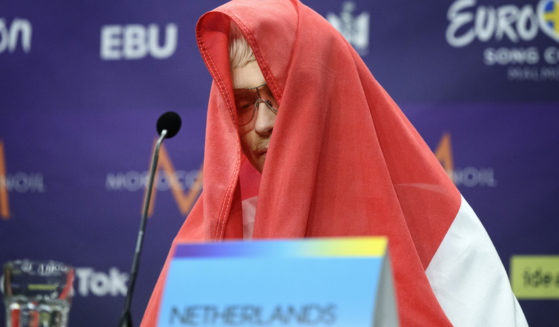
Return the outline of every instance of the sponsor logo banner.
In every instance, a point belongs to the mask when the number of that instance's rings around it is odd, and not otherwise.
[[[104,296],[125,296],[127,292],[127,285],[129,274],[121,272],[118,268],[114,267],[109,268],[108,272],[97,271],[92,267],[79,267],[75,269],[76,273],[76,281],[73,287],[77,287],[77,294],[82,297],[93,296],[99,297]]]
[[[518,255],[512,257],[510,271],[512,287],[515,294],[518,299],[559,299],[559,256],[538,256]]]

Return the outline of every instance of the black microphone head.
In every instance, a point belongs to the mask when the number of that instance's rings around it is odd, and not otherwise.
[[[160,136],[163,130],[167,130],[166,138],[170,138],[176,135],[180,129],[181,125],[181,120],[178,114],[174,112],[170,111],[161,115],[158,120],[156,126],[157,131]]]

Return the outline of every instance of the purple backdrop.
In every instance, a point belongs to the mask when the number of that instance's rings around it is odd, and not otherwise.
[[[194,27],[198,16],[222,3],[218,1],[189,2],[173,0],[164,3],[124,1],[28,2],[9,1],[0,4],[0,143],[0,166],[6,169],[0,188],[0,263],[15,258],[56,259],[76,266],[75,296],[70,317],[70,326],[101,326],[117,324],[124,302],[124,288],[131,263],[143,196],[143,186],[155,133],[155,121],[161,113],[173,109],[183,117],[182,131],[165,145],[185,197],[203,160],[205,112],[211,79],[198,52],[194,37]],[[553,1],[479,1],[451,0],[440,3],[311,0],[305,2],[332,22],[354,45],[379,81],[396,100],[434,151],[445,136],[450,138],[451,168],[456,183],[485,225],[508,269],[510,256],[521,254],[559,254],[558,217],[559,135],[554,129],[559,119],[559,30],[538,9],[553,6]],[[150,218],[133,306],[133,319],[138,323],[170,244],[185,215],[163,172]],[[531,326],[548,326],[558,322],[559,302],[555,300],[520,301]],[[499,12],[512,9],[508,23],[493,24],[479,15]],[[559,13],[557,1],[551,10]],[[483,23],[476,28],[475,19]]]

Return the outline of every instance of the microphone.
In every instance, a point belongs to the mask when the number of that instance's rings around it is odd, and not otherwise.
[[[152,192],[155,173],[157,166],[159,151],[161,144],[165,138],[171,138],[177,134],[181,126],[181,119],[177,113],[170,111],[160,116],[156,125],[156,130],[160,136],[156,142],[152,157],[148,185],[145,196],[144,203],[138,236],[130,276],[129,286],[128,287],[125,308],[120,320],[119,327],[132,327],[131,310],[130,312],[132,295],[134,290],[142,247],[150,201]]]
[[[170,111],[160,116],[158,120],[156,126],[156,130],[160,136],[164,130],[168,130],[167,131],[165,138],[171,138],[177,134],[180,129],[181,125],[181,120],[178,114],[174,112]]]

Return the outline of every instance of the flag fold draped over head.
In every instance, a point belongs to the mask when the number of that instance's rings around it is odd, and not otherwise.
[[[279,108],[259,188],[253,238],[287,238],[380,235],[388,235],[401,325],[440,326],[450,325],[429,284],[425,271],[460,208],[461,196],[431,151],[395,103],[375,79],[365,64],[344,38],[322,17],[298,1],[277,0],[259,1],[240,0],[228,3],[202,16],[197,24],[196,33],[199,48],[213,79],[208,109],[202,194],[174,241],[215,241],[232,238],[242,238],[241,180],[253,178],[255,174],[244,174],[241,166],[248,163],[242,153],[237,128],[228,53],[228,39],[231,20],[237,24],[251,47],[268,85],[279,104]],[[144,316],[143,326],[155,325],[165,276],[168,266],[168,258]]]

